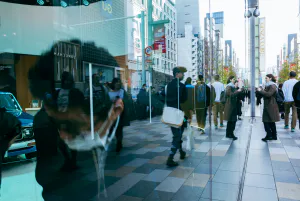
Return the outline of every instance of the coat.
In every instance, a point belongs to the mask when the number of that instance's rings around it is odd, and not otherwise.
[[[237,99],[238,95],[242,93],[242,92],[237,91],[237,89],[233,87],[227,85],[225,94],[226,96],[226,101],[224,111],[224,120],[231,121],[237,121],[238,110],[237,105]]]
[[[191,110],[194,111],[194,105],[195,101],[194,103],[195,97],[194,99],[195,93],[195,87],[192,85],[186,85],[187,96],[187,100],[183,103],[182,102],[181,107],[184,112],[186,117],[190,118],[190,112]]]
[[[263,118],[262,119],[263,122],[276,122],[280,121],[279,110],[276,100],[277,86],[274,84],[265,88],[265,90],[261,91],[257,91],[257,93],[262,95],[264,100]]]
[[[179,108],[181,111],[181,106],[180,104],[184,103],[187,99],[187,93],[186,88],[184,84],[180,82],[175,78],[167,85],[166,99],[167,105],[168,107]],[[179,101],[178,99],[179,96]],[[178,104],[179,102],[179,106]]]
[[[295,104],[296,107],[299,108],[300,108],[300,92],[299,94],[300,90],[300,81],[298,82],[294,85],[293,91],[292,93]]]
[[[211,88],[209,86],[204,83],[198,82],[196,86],[195,87],[195,109],[198,110],[196,109],[201,109],[208,108],[210,105]],[[205,103],[203,102],[199,102],[198,103],[197,98],[199,94],[198,94],[199,92],[198,87],[202,85],[203,84],[205,84],[206,86],[206,98]],[[213,90],[214,92],[214,89]]]

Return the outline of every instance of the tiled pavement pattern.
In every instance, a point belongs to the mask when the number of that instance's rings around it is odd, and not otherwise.
[[[237,201],[241,176],[243,171],[250,128],[249,120],[245,117],[243,121],[238,121],[236,134],[240,139],[234,142],[225,138],[225,128],[215,130],[213,127],[211,137],[207,134],[201,135],[195,130],[195,150],[188,152],[188,156],[184,161],[180,161],[177,153],[176,158],[181,166],[174,168],[168,168],[165,164],[168,155],[172,136],[170,128],[160,123],[159,118],[154,118],[153,123],[142,121],[133,122],[130,127],[125,128],[124,137],[124,148],[120,155],[109,151],[105,173],[106,188],[108,197],[101,196],[103,201],[161,201],[165,200],[176,201],[206,201],[210,200],[221,201]],[[243,201],[287,201],[300,200],[300,133],[299,129],[294,133],[283,129],[283,122],[276,123],[280,140],[267,143],[260,141],[265,134],[261,120],[257,118],[253,128],[243,191]],[[3,195],[0,200],[10,201],[13,195],[23,201],[42,200],[37,195],[41,190],[34,182],[34,168],[29,167],[15,175],[13,170],[4,173],[3,187],[2,191]],[[20,191],[14,192],[12,187],[21,184],[15,180],[19,180],[26,175],[26,183],[31,183],[22,187],[17,187]],[[89,178],[87,173],[87,183],[95,179]]]

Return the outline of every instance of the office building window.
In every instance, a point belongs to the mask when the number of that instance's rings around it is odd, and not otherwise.
[[[160,6],[162,6],[162,0],[160,0]]]
[[[158,67],[159,65],[159,59],[157,57],[157,62],[156,63]]]

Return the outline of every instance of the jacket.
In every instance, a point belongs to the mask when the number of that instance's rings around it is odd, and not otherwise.
[[[225,93],[226,97],[226,101],[224,111],[224,120],[231,121],[237,121],[238,110],[237,105],[237,101],[238,95],[242,94],[242,92],[238,92],[236,88],[231,86],[227,86],[226,89]]]
[[[211,95],[210,93],[212,89],[214,92],[214,89],[212,85],[211,84],[211,88],[207,85],[204,83],[198,82],[196,86],[195,87],[195,99],[196,99],[195,103],[196,103],[195,105],[196,109],[201,109],[206,108],[210,106],[210,99],[211,101],[210,97]],[[196,97],[198,97],[199,90],[197,90],[198,88],[201,84],[205,84],[206,88],[206,99],[205,103],[199,102],[198,102]],[[215,98],[215,95],[214,96]]]
[[[257,91],[257,93],[262,95],[264,100],[264,105],[262,121],[265,122],[276,122],[280,121],[279,110],[276,100],[277,86],[274,84],[271,85],[266,87],[265,90],[261,91]]]
[[[195,107],[194,105],[195,101],[194,103],[195,97],[194,99],[195,87],[192,85],[186,85],[185,88],[186,86],[187,95],[187,99],[183,104],[182,102],[181,107],[184,112],[186,117],[190,117],[190,113],[191,109],[193,112]]]
[[[297,108],[300,108],[300,81],[298,82],[294,85],[294,86],[293,90],[292,95],[294,99],[295,105]]]
[[[185,102],[187,99],[187,94],[185,85],[179,81],[179,80],[175,78],[167,85],[166,99],[167,105],[168,107],[179,108],[181,111],[181,107],[180,104]],[[179,100],[178,99],[178,92],[179,94]],[[178,103],[178,101],[179,102],[179,106]]]

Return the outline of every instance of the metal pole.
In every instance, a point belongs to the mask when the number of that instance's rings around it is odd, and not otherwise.
[[[140,29],[141,35],[141,41],[142,45],[141,43],[142,55],[142,85],[146,83],[146,79],[145,64],[145,51],[144,53],[145,47],[145,13],[143,10],[141,13],[141,25]]]

